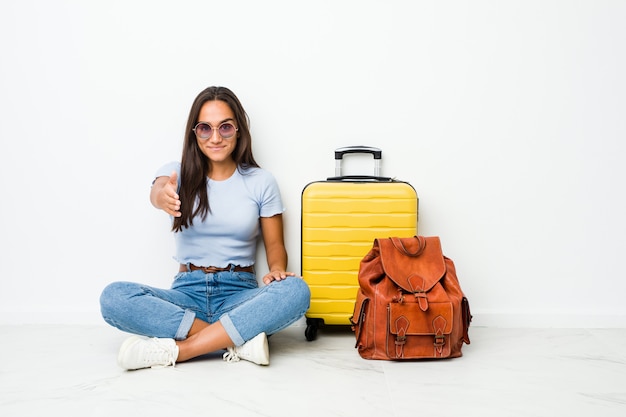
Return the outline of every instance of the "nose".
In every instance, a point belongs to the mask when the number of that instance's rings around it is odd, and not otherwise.
[[[218,143],[222,141],[222,138],[218,131],[218,129],[212,129],[211,132],[211,136],[207,139],[211,142],[214,143]]]

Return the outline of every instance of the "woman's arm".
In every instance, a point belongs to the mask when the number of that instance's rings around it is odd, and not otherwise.
[[[278,281],[290,276],[295,276],[294,272],[286,272],[288,258],[284,243],[282,214],[279,214],[271,217],[262,217],[260,221],[265,248],[268,266],[270,272],[263,277],[263,281],[266,285],[273,281]]]

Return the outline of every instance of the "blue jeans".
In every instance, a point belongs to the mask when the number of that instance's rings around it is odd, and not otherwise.
[[[115,282],[108,285],[103,291],[100,298],[102,316],[107,323],[123,331],[151,337],[170,338],[181,340],[186,338],[195,318],[211,323],[219,320],[235,345],[239,346],[262,332],[273,334],[285,328],[303,316],[309,307],[310,299],[310,291],[306,283],[299,277],[291,277],[259,287],[254,273],[228,271],[213,273],[206,273],[201,270],[190,272],[180,272],[175,277],[171,289],[160,289],[132,282]]]

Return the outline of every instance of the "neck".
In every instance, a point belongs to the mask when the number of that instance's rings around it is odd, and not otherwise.
[[[236,168],[236,164],[232,160],[228,163],[212,163],[211,168],[208,174],[209,178],[216,181],[226,180],[232,176]]]

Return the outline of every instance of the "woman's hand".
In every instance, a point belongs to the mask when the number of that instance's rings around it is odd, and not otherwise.
[[[295,276],[295,274],[296,273],[277,270],[276,271],[272,271],[267,274],[263,277],[263,282],[267,285],[274,281],[279,281],[284,279],[288,277],[289,276]]]
[[[180,207],[181,203],[177,191],[178,184],[177,183],[177,173],[173,171],[170,177],[160,177],[156,179],[152,187],[150,199],[152,203],[155,207],[163,210],[172,216],[177,217],[181,217]]]

